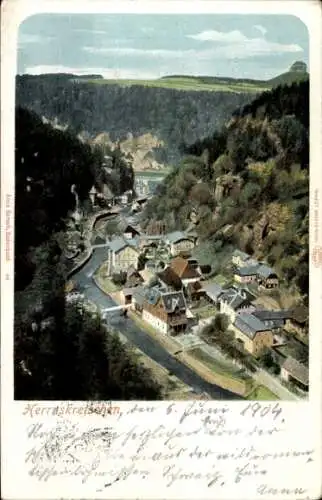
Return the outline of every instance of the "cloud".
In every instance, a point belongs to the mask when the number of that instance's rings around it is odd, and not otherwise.
[[[20,33],[18,43],[19,47],[29,44],[38,44],[47,43],[53,40],[54,38],[55,37],[45,36],[46,35],[32,34]]]
[[[138,68],[125,68],[115,69],[103,67],[87,67],[83,68],[60,65],[39,65],[37,66],[31,66],[26,68],[24,72],[25,74],[36,75],[52,73],[67,73],[82,76],[82,75],[97,74],[101,75],[107,79],[153,79],[161,77],[163,75],[157,71],[155,73],[151,73],[142,71]]]
[[[264,38],[249,38],[238,30],[226,32],[213,31],[206,31],[193,35],[187,35],[187,37],[198,41],[213,42],[212,47],[205,49],[200,49],[197,57],[204,59],[211,57],[219,59],[225,58],[230,59],[245,59],[257,56],[266,56],[279,55],[287,53],[298,53],[304,50],[297,44],[285,44],[271,41]]]
[[[193,35],[187,35],[188,38],[194,39],[200,41],[209,41],[227,43],[242,42],[248,39],[239,31],[222,32],[211,30],[213,31],[204,31],[200,33]]]
[[[128,47],[103,47],[85,46],[81,49],[84,51],[92,54],[96,54],[122,56],[134,56],[152,58],[160,57],[163,58],[181,58],[188,53],[196,53],[193,50],[189,51],[185,51],[162,49],[140,49]]]
[[[191,59],[203,60],[242,59],[246,59],[258,56],[268,56],[279,55],[287,53],[298,53],[304,51],[298,44],[283,44],[266,40],[263,38],[249,38],[237,31],[221,34],[218,32],[203,32],[202,39],[215,42],[208,48],[177,50],[161,49],[140,49],[128,47],[105,47],[85,46],[82,50],[91,54],[122,57],[127,56],[150,59],[179,60],[186,60],[187,64]]]
[[[261,25],[254,25],[253,28],[260,32],[263,36],[267,33],[267,29]]]
[[[72,31],[76,32],[87,33],[95,35],[105,35],[109,32],[103,30],[87,29],[86,29],[77,28]]]

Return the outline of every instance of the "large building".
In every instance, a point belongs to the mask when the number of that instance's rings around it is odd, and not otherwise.
[[[117,273],[122,271],[126,271],[132,266],[137,269],[138,264],[139,252],[136,247],[136,243],[134,239],[129,240],[119,237],[111,240],[108,244],[109,260],[108,258],[109,268],[109,274]]]
[[[181,291],[175,292],[168,292],[164,293],[154,288],[152,288],[147,290],[142,307],[142,318],[163,334],[174,333],[179,333],[185,331],[187,326],[188,321],[186,313],[187,307],[183,293]]]
[[[218,298],[220,305],[220,313],[227,315],[231,323],[234,323],[236,316],[241,312],[251,312],[256,309],[251,303],[248,293],[244,290],[237,288],[231,287],[231,288],[223,290],[223,292]]]
[[[252,314],[248,313],[241,313],[236,316],[235,322],[231,326],[231,328],[234,332],[235,338],[242,344],[244,349],[256,357],[263,351],[263,349],[272,347],[274,340],[273,334],[270,328]]]
[[[186,235],[186,234],[180,231],[176,231],[166,235],[164,239],[166,243],[169,247],[171,255],[176,256],[182,253],[190,253],[193,248],[194,248],[195,244],[194,238]]]

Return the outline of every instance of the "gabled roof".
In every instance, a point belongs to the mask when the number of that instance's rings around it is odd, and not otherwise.
[[[271,268],[264,264],[263,264],[259,266],[257,270],[257,274],[262,277],[267,278],[271,276],[272,275],[276,276],[276,272]]]
[[[157,277],[166,285],[172,287],[177,290],[180,290],[182,287],[182,282],[180,278],[174,271],[171,267],[168,266],[162,271],[157,274]]]
[[[198,281],[196,282],[191,282],[187,284],[187,288],[190,293],[193,293],[202,292],[203,290],[201,283]]]
[[[189,264],[188,260],[180,256],[177,257],[171,260],[170,265],[171,269],[182,279],[187,279],[200,278],[200,274]]]
[[[147,269],[142,269],[144,270],[139,271],[140,276],[143,278],[144,282],[148,282],[154,275],[154,274],[151,270]]]
[[[183,292],[179,291],[180,292],[175,292],[163,293],[161,296],[164,306],[165,309],[167,313],[172,313],[177,309],[182,310],[180,311],[186,310],[186,304]]]
[[[256,317],[262,321],[277,320],[285,320],[290,318],[292,314],[292,312],[288,310],[264,310],[256,309],[253,313]]]
[[[307,367],[295,359],[291,357],[287,357],[282,366],[282,368],[286,370],[289,374],[300,382],[305,385],[309,385],[309,371]]]
[[[247,294],[243,289],[230,287],[232,288],[227,289],[223,291],[222,295],[220,295],[220,301],[223,301],[227,303],[233,310],[237,310],[240,307],[246,306],[250,304],[250,301]]]
[[[109,248],[115,253],[117,253],[122,250],[128,246],[133,248],[133,250],[137,251],[136,246],[136,241],[129,240],[125,240],[127,239],[120,237],[119,237],[112,239],[108,244]]]
[[[131,232],[137,234],[135,235],[140,235],[140,232],[132,225],[128,224],[123,228],[123,232],[126,233]]]
[[[236,316],[235,322],[234,324],[236,328],[237,328],[251,339],[253,340],[257,332],[269,330],[267,326],[257,318],[251,314],[247,313],[241,313]]]
[[[253,265],[251,266],[247,266],[239,268],[234,273],[240,276],[253,276],[257,274],[258,269],[258,265]]]
[[[203,289],[210,298],[216,301],[223,292],[224,291],[221,285],[215,283],[211,283],[209,284],[205,284],[203,287]]]
[[[132,300],[134,299],[137,304],[142,306],[144,302],[145,298],[146,289],[142,286],[137,286],[139,287],[135,287],[132,294]]]
[[[138,274],[139,276],[139,273],[136,268],[132,265],[128,268],[127,273],[127,278],[129,278],[133,275],[137,276]]]
[[[180,241],[184,239],[187,240],[191,240],[191,238],[183,232],[181,231],[174,231],[174,232],[167,234],[165,239],[170,243],[175,243]]]

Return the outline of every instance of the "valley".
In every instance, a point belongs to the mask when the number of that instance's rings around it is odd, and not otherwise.
[[[306,398],[308,387],[308,179],[309,162],[308,139],[308,80],[268,89],[266,82],[224,80],[175,76],[151,82],[88,80],[65,75],[25,76],[17,77],[16,206],[16,360],[17,394],[35,394],[39,389],[50,397],[108,397],[162,399],[171,387],[182,387],[181,395],[209,399],[272,398],[293,399]],[[58,355],[69,359],[64,377],[58,373],[55,364]],[[134,385],[122,377],[123,370],[133,370]],[[76,393],[73,381],[77,373],[83,377]],[[93,369],[89,377],[85,361],[89,355]],[[27,380],[22,366],[27,366],[33,378]],[[107,385],[100,375],[110,373]],[[161,386],[158,382],[158,371],[163,373]],[[41,380],[44,363],[48,374]],[[53,377],[58,382],[54,386],[47,383]],[[73,373],[70,358],[77,368]],[[31,334],[33,349],[28,345]]]

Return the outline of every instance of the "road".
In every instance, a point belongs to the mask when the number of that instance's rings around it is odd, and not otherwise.
[[[183,382],[191,387],[195,392],[200,393],[205,392],[211,396],[214,400],[243,400],[240,396],[213,384],[208,383],[192,370],[167,352],[163,347],[146,332],[138,327],[131,319],[121,316],[118,311],[109,314],[110,325],[120,331],[128,340],[156,362],[171,372]],[[77,273],[73,276],[73,280],[81,292],[101,309],[118,305],[112,299],[101,291],[96,285],[93,279],[93,275],[95,271],[107,257],[107,251],[104,247],[94,250],[91,258],[85,266]]]
[[[299,401],[302,399],[291,392],[285,387],[274,377],[267,372],[263,370],[259,369],[253,376],[256,381],[260,384],[264,385],[279,397],[280,399],[288,401]]]

